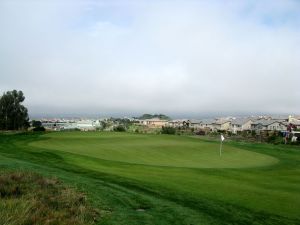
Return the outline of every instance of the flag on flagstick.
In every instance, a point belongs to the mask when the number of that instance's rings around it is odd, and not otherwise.
[[[221,135],[221,141],[223,142],[225,139],[223,135]]]
[[[220,150],[220,158],[222,154],[222,144],[225,139],[223,135],[221,133],[221,137]]]

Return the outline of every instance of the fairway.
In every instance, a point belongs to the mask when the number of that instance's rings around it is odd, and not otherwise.
[[[226,139],[223,145],[223,155],[219,156],[219,141],[207,140],[196,137],[172,135],[155,135],[114,132],[53,132],[42,134],[29,133],[21,134],[0,134],[0,170],[16,170],[37,172],[43,175],[56,177],[85,193],[92,205],[100,210],[101,218],[96,224],[125,225],[155,224],[162,225],[182,225],[199,224],[210,225],[255,224],[280,225],[285,224],[296,225],[300,224],[299,210],[300,206],[300,152],[298,146],[292,146],[237,142]]]
[[[191,168],[241,168],[267,166],[278,162],[278,159],[267,155],[240,149],[235,147],[224,145],[222,157],[219,156],[219,144],[204,142],[196,138],[175,136],[158,135],[140,135],[117,133],[53,133],[44,136],[45,140],[43,140],[31,143],[31,146],[42,148],[49,150],[56,150],[98,158],[112,161],[158,166],[182,167]]]

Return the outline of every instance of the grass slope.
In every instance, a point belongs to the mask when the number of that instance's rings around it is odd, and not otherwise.
[[[106,213],[98,224],[300,224],[300,217],[298,212],[300,207],[300,150],[295,147],[277,146],[260,144],[238,143],[234,142],[225,144],[222,159],[218,157],[218,143],[196,139],[191,137],[141,135],[109,133],[86,133],[72,132],[70,133],[53,133],[45,135],[2,135],[0,149],[0,168],[7,169],[21,168],[25,170],[38,171],[45,175],[55,175],[83,191],[87,192],[89,200],[96,206]]]
[[[23,172],[2,172],[0,175],[0,224],[7,225],[33,224],[48,225],[54,225],[58,224],[62,225],[79,224],[77,225],[90,224],[94,224],[94,220],[98,217],[98,213],[92,208],[87,205],[84,194],[75,192],[74,190],[61,184],[57,179],[48,179],[33,173]]]

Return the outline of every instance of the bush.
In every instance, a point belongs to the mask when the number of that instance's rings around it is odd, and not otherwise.
[[[247,130],[243,130],[241,133],[242,138],[243,137],[247,137],[248,135],[248,131]]]
[[[276,144],[280,144],[284,143],[284,140],[282,136],[278,133],[272,133],[274,132],[270,133],[269,133],[267,138],[267,142],[270,143],[274,144],[278,145]]]
[[[46,129],[45,128],[41,126],[42,127],[37,127],[33,128],[33,131],[40,132],[44,132]]]
[[[176,129],[172,127],[163,126],[161,132],[163,134],[175,134],[176,133]]]
[[[33,128],[34,127],[41,127],[42,125],[41,121],[32,120],[34,121],[31,122]]]
[[[206,134],[205,131],[201,130],[198,131],[194,134],[199,135],[205,135]]]
[[[232,136],[233,134],[233,132],[229,131],[226,132],[226,133],[228,136]]]
[[[126,130],[124,126],[120,125],[119,125],[115,127],[114,126],[113,131],[120,132],[125,132]]]
[[[267,141],[270,142],[274,142],[276,140],[276,136],[274,135],[270,135],[269,137],[268,135]]]

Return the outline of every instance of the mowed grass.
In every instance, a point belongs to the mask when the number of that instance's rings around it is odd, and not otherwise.
[[[97,224],[300,224],[300,147],[280,146],[231,142],[225,142],[223,146],[223,155],[219,158],[219,143],[192,137],[119,133],[96,133],[66,132],[64,133],[51,133],[44,135],[0,135],[1,142],[0,151],[0,168],[21,168],[25,170],[34,170],[46,175],[54,175],[86,192],[89,199],[95,207],[108,212]]]
[[[179,137],[159,135],[139,135],[119,133],[120,134],[112,133],[53,133],[46,136],[48,139],[30,143],[31,147],[32,146],[49,150],[57,150],[112,161],[146,165],[193,168],[242,168],[264,166],[271,165],[278,162],[278,159],[271,156],[245,150],[230,146],[223,146],[223,156],[219,157],[219,143],[209,143],[188,137]]]

